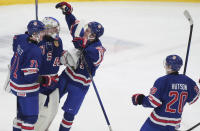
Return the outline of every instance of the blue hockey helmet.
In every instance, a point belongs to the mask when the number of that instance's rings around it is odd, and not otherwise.
[[[45,26],[41,21],[37,20],[32,20],[28,23],[27,27],[29,36],[30,35],[33,35],[35,33],[39,33],[39,32],[44,30],[45,28]]]
[[[104,32],[104,28],[100,23],[96,22],[90,22],[89,21],[88,26],[91,30],[93,34],[94,33],[96,36],[96,38],[98,38],[102,36]]]
[[[183,64],[182,58],[180,56],[176,55],[170,55],[166,57],[165,61],[165,65],[169,67],[172,71],[179,71],[181,67]]]

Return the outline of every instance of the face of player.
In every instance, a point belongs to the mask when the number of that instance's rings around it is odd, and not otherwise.
[[[166,60],[163,61],[165,62],[163,62],[166,73],[166,74],[170,74],[174,72],[175,72],[177,71],[173,71],[171,68],[171,66],[166,64]]]
[[[48,28],[45,30],[45,34],[50,36],[55,39],[55,38],[59,36],[59,34],[60,28],[58,27],[51,27],[53,28]]]
[[[38,42],[42,41],[45,34],[45,31],[40,31],[39,33],[35,33],[32,35],[32,39]]]
[[[91,41],[95,40],[96,36],[94,33],[93,34],[91,28],[87,27],[89,26],[87,24],[84,28],[84,38],[85,38],[90,41]]]

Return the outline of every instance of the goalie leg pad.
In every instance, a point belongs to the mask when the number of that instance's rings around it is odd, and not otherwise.
[[[9,92],[11,92],[10,83],[10,65],[8,65],[8,70],[7,77],[4,84],[4,88],[5,92],[11,93]]]
[[[44,106],[44,102],[45,104],[46,98],[45,100],[43,99],[45,95],[41,94],[40,96],[42,96],[41,99],[42,97],[41,101],[42,101],[40,106],[39,109],[39,115],[37,123],[35,125],[35,130],[38,131],[44,131],[48,130],[49,127],[57,113],[59,105],[59,93],[58,89],[55,89],[49,96],[49,100],[48,107],[46,106]]]

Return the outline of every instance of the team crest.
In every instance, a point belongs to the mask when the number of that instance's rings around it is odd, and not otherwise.
[[[156,87],[152,87],[150,90],[150,94],[153,95],[157,92],[157,88]]]
[[[36,26],[37,26],[37,22],[34,22],[33,25]]]
[[[57,47],[59,47],[59,45],[58,41],[54,41],[54,45]]]
[[[103,27],[99,24],[98,27],[99,29]]]
[[[175,60],[176,58],[176,56],[172,56],[174,57],[171,59]]]

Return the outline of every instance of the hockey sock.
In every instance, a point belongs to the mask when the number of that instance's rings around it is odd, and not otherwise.
[[[64,116],[64,117],[60,125],[59,131],[69,131],[73,123],[74,117],[74,115],[69,113],[66,113],[65,111]]]
[[[35,131],[34,128],[34,124],[23,123],[21,128],[22,130],[20,131]]]
[[[20,131],[35,131],[34,128],[34,126],[38,118],[38,116],[36,115],[32,115],[34,116],[23,116],[23,122],[21,128],[22,130]]]
[[[16,117],[13,121],[13,131],[21,131],[21,127],[23,122],[22,121],[17,119]]]

